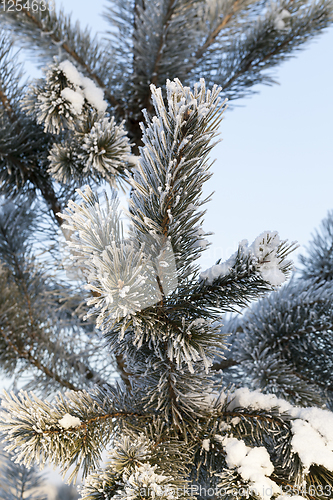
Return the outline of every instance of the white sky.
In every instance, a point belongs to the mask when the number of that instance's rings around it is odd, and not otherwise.
[[[261,85],[256,87],[259,93],[249,98],[233,102],[238,107],[226,112],[221,128],[222,143],[214,149],[211,155],[217,159],[213,167],[214,175],[206,187],[206,193],[216,190],[212,202],[208,205],[204,229],[216,233],[208,239],[213,243],[202,259],[202,267],[208,267],[221,257],[226,260],[236,249],[238,242],[245,238],[252,242],[256,236],[265,230],[278,230],[282,239],[297,240],[301,246],[307,243],[311,234],[333,206],[332,190],[333,186],[332,158],[333,106],[332,86],[333,78],[333,28],[330,28],[291,59],[275,70],[275,75],[280,84],[269,87]],[[107,0],[96,0],[92,3],[82,0],[65,0],[65,12],[73,12],[73,18],[79,19],[82,25],[90,25],[93,31],[103,33],[109,25],[100,17]]]

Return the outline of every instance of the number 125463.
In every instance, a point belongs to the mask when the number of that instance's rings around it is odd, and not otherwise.
[[[2,8],[5,12],[9,12],[30,11],[35,12],[39,11],[43,12],[47,10],[51,11],[55,11],[55,5],[51,0],[51,2],[44,0],[1,0]]]

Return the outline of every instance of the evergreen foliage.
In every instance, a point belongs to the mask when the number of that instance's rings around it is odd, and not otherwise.
[[[9,455],[1,450],[0,459],[1,459],[0,472],[1,481],[0,484],[0,494],[2,499],[15,500],[23,499],[30,500],[47,500],[46,494],[40,494],[40,489],[43,485],[43,477],[37,470],[35,466],[30,469],[28,469],[22,465],[15,464],[11,459],[13,455]]]
[[[1,481],[1,498],[41,498],[23,493],[39,484],[35,470],[22,468],[49,463],[60,467],[73,483],[82,474],[81,500],[120,500],[198,498],[298,500],[333,497],[333,440],[332,319],[332,212],[323,224],[323,234],[316,234],[308,255],[302,257],[303,270],[286,283],[294,267],[288,256],[297,245],[281,240],[277,232],[264,231],[250,246],[244,239],[233,256],[201,272],[197,261],[206,247],[202,185],[210,178],[210,154],[216,141],[226,101],[250,94],[255,83],[274,83],[268,70],[292,55],[294,51],[333,22],[332,0],[261,2],[250,0],[110,0],[105,16],[111,27],[103,43],[44,0],[24,4],[14,0],[14,10],[2,2],[0,45],[0,177],[2,201],[0,212],[0,364],[2,372],[25,384],[21,392],[4,393],[0,421],[7,449],[16,463],[5,461]],[[16,40],[47,68],[43,79],[22,85],[22,68],[17,64],[12,41]],[[126,226],[120,209],[116,188],[131,189]]]

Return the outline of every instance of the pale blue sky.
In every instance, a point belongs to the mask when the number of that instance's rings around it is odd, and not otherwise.
[[[212,154],[216,161],[213,167],[214,175],[206,189],[206,193],[216,190],[212,202],[208,205],[204,229],[216,233],[208,239],[213,243],[202,259],[203,267],[210,266],[219,258],[227,258],[236,248],[239,241],[245,238],[251,241],[264,230],[278,230],[282,238],[298,241],[300,245],[306,244],[312,232],[318,225],[329,209],[333,209],[333,162],[332,158],[333,140],[333,97],[332,93],[333,71],[333,28],[330,28],[291,59],[276,69],[275,74],[280,84],[271,87],[257,86],[258,94],[234,103],[238,107],[227,111],[221,129],[222,143],[216,147]],[[79,19],[82,24],[91,26],[94,32],[104,32],[108,25],[100,16],[106,3],[102,0],[91,2],[79,0],[65,0],[65,12],[73,12],[73,18]]]

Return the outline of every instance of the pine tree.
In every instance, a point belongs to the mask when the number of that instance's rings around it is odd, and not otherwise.
[[[49,463],[60,466],[71,482],[83,475],[82,500],[219,497],[227,499],[321,499],[333,496],[332,375],[330,354],[332,327],[332,213],[324,224],[324,235],[316,235],[308,257],[303,257],[304,270],[288,282],[293,266],[289,256],[297,245],[281,240],[277,232],[264,231],[250,246],[244,239],[233,256],[201,273],[198,260],[206,246],[202,186],[210,177],[210,156],[227,101],[251,94],[254,84],[274,82],[267,71],[292,55],[298,48],[332,23],[333,4],[330,0],[270,2],[202,0],[121,0],[110,2],[106,16],[111,28],[102,42],[43,0],[23,1],[2,1],[0,47],[0,172],[2,200],[0,215],[0,364],[3,372],[26,384],[21,392],[3,393],[1,424],[8,451],[16,458],[12,468]],[[14,49],[14,39],[46,66],[45,77],[24,85]],[[117,189],[130,190],[126,226],[119,208]]]

